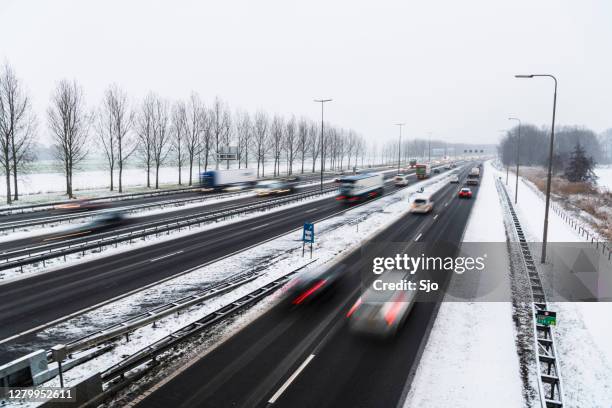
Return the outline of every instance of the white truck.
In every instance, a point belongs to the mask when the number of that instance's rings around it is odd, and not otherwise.
[[[471,169],[469,175],[468,173],[466,184],[471,185],[478,185],[479,183],[480,173],[480,169],[479,167],[475,167]]]
[[[382,195],[384,190],[384,179],[383,174],[367,173],[351,176],[343,177],[339,179],[339,193],[336,198],[339,201],[349,203],[364,200],[368,198]]]
[[[226,170],[217,170],[202,172],[200,175],[200,185],[204,188],[209,189],[218,190],[230,187],[246,187],[251,186],[256,182],[256,178],[255,170],[251,169],[228,169]]]

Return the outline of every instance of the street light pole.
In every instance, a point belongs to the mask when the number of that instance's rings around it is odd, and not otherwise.
[[[324,147],[323,142],[324,136],[324,103],[332,101],[332,99],[315,99],[314,101],[321,104],[321,125],[320,148],[321,154],[320,187],[321,191],[323,191],[323,183],[324,161]]]
[[[517,204],[518,194],[518,180],[519,176],[520,154],[520,148],[521,126],[521,122],[519,118],[511,117],[507,119],[510,120],[514,120],[518,121],[518,138],[517,142],[516,159],[516,175],[515,196],[515,201],[514,199],[515,204]]]
[[[545,213],[543,233],[543,238],[541,258],[541,263],[545,263],[546,259],[546,250],[548,230],[548,222],[550,202],[550,197],[552,174],[552,167],[554,148],[554,141],[555,121],[556,111],[557,89],[558,82],[555,76],[548,74],[530,74],[528,75],[515,75],[516,78],[524,78],[545,77],[552,78],[554,82],[553,110],[552,115],[552,123],[550,143],[549,147],[548,170],[547,178],[546,197]]]
[[[398,167],[397,174],[401,173],[400,172],[401,154],[401,133],[402,127],[406,124],[404,123],[398,123],[395,125],[399,127],[399,135],[398,154]]]
[[[428,161],[431,166],[431,132],[429,132],[428,137],[429,135],[428,150]]]

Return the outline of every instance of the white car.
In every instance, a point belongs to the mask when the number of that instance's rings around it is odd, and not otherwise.
[[[394,185],[398,187],[407,186],[408,186],[409,182],[409,176],[405,174],[398,174],[398,175],[394,177]]]
[[[373,282],[347,313],[350,328],[354,333],[372,335],[379,337],[389,337],[394,335],[406,320],[415,302],[417,291],[385,289],[384,285],[401,283],[406,277],[406,273],[394,270],[390,270],[376,279],[380,282]]]
[[[460,182],[459,179],[458,175],[452,175],[450,178],[450,183],[457,184]]]
[[[423,196],[416,196],[412,201],[409,211],[411,213],[418,213],[425,214],[431,212],[433,209],[434,202],[429,197]]]

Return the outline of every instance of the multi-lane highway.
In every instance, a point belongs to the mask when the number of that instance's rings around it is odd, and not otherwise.
[[[313,303],[293,308],[281,303],[260,317],[201,359],[190,362],[158,386],[137,405],[144,407],[249,407],[268,406],[291,407],[394,407],[403,400],[431,326],[436,316],[440,298],[417,303],[397,336],[389,342],[356,336],[348,330],[346,314],[359,295],[361,282],[360,269],[367,260],[357,252],[343,260],[349,272],[333,293]],[[376,236],[375,241],[386,243],[404,242],[408,252],[417,240],[425,246],[418,249],[428,256],[451,256],[455,245],[442,245],[441,242],[460,243],[474,201],[456,199],[457,185],[449,185],[435,194],[435,212],[427,216],[406,215]],[[448,283],[450,275],[440,273],[434,277],[443,287]],[[393,256],[395,248],[389,246],[389,253],[380,256]],[[475,186],[475,198],[479,190]]]
[[[129,251],[61,269],[2,285],[2,301],[0,308],[0,363],[15,357],[10,351],[12,342],[27,342],[30,335],[51,322],[144,286],[257,244],[265,240],[298,228],[306,221],[317,221],[347,209],[332,198],[315,201],[306,201],[298,207],[277,210],[273,217],[263,216],[246,219],[221,227],[142,247]],[[386,192],[393,192],[396,188],[388,182]],[[20,337],[9,341],[2,341],[15,336]],[[411,180],[416,181],[413,174]]]

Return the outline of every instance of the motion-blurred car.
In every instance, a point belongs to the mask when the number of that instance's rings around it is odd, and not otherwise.
[[[71,212],[90,211],[109,208],[110,206],[108,202],[95,201],[87,199],[79,199],[61,204],[56,206],[55,209],[61,212]]]
[[[381,284],[399,284],[406,278],[406,272],[393,270],[387,272],[376,279],[349,310],[346,316],[349,320],[349,326],[352,331],[358,333],[386,337],[393,336],[405,321],[415,302],[417,290],[393,290],[384,288]]]
[[[88,226],[89,229],[94,230],[101,230],[113,228],[127,224],[127,218],[122,212],[116,211],[108,211],[110,212],[105,212],[94,218]]]
[[[346,267],[343,263],[331,266],[325,266],[305,271],[299,274],[290,281],[286,287],[286,299],[293,305],[299,305],[309,302],[330,290],[344,275],[346,271]]]
[[[297,183],[297,179],[287,180],[289,179],[280,179],[278,180],[269,180],[261,181],[256,185],[255,189],[255,193],[259,196],[277,195],[294,193],[295,189],[295,184]]]
[[[468,198],[468,199],[472,198],[473,193],[472,192],[470,188],[464,187],[463,189],[462,187],[458,193],[458,197],[461,198]]]
[[[412,201],[409,211],[411,213],[419,213],[423,214],[431,212],[433,209],[434,202],[427,196],[416,196]]]
[[[404,186],[408,186],[409,182],[409,176],[406,174],[399,174],[394,177],[394,185],[398,187]]]
[[[458,184],[460,181],[458,175],[452,175],[450,179],[450,183],[454,184]]]
[[[433,168],[433,173],[436,174],[440,174],[440,170],[439,168],[435,168],[434,170]]]

